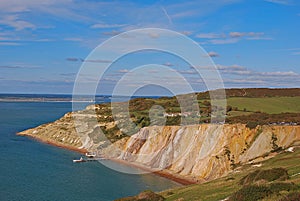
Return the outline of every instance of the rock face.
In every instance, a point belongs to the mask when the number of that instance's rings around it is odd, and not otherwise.
[[[198,125],[180,127],[178,126],[152,127],[143,128],[136,134],[132,136],[123,146],[122,151],[118,150],[118,158],[124,160],[144,165],[153,169],[165,169],[174,174],[185,176],[191,176],[195,178],[199,181],[206,181],[221,177],[232,171],[237,165],[242,164],[261,161],[267,157],[271,157],[277,151],[288,148],[290,146],[299,144],[300,138],[300,126],[259,126],[252,130],[241,124],[223,125],[204,124]]]
[[[101,130],[101,127],[104,126],[109,129],[116,124],[113,122],[108,122],[98,123],[97,119],[100,117],[95,114],[93,107],[89,106],[84,110],[75,112],[70,112],[64,115],[63,117],[52,123],[44,124],[37,127],[20,132],[17,134],[20,135],[29,136],[44,142],[71,149],[85,152],[87,150],[94,150],[102,144],[104,144],[106,139],[101,136],[104,136]]]
[[[18,133],[18,135],[23,135],[32,137],[42,141],[51,143],[62,146],[68,146],[76,148],[83,148],[82,146],[82,142],[80,138],[76,133],[76,132],[73,121],[72,115],[71,113],[67,113],[63,117],[56,121],[55,122],[41,125],[35,128],[29,129]]]
[[[300,144],[300,126],[270,126],[272,125],[259,126],[254,129],[249,129],[243,124],[227,124],[223,125],[213,124],[205,124],[185,126],[156,126],[143,128],[137,133],[130,137],[124,138],[110,145],[104,137],[101,128],[104,126],[109,129],[115,126],[115,123],[110,122],[99,124],[95,119],[95,115],[87,110],[83,112],[68,113],[60,119],[54,122],[21,132],[20,135],[26,135],[60,146],[64,146],[68,148],[93,151],[97,149],[103,154],[109,157],[123,160],[157,170],[165,169],[172,174],[191,177],[201,181],[208,181],[225,175],[234,170],[240,164],[260,161],[272,156],[276,151]],[[76,130],[74,124],[74,116],[76,116]]]

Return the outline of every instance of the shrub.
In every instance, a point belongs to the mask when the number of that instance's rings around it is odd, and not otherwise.
[[[300,193],[296,192],[292,193],[291,193],[286,196],[283,198],[278,201],[299,201],[300,199]]]
[[[242,185],[246,185],[251,184],[257,181],[261,180],[265,180],[269,182],[271,181],[280,180],[285,180],[289,178],[288,174],[286,169],[282,168],[272,168],[274,169],[264,170],[257,170],[249,174],[241,179],[239,183]]]
[[[251,185],[249,186],[245,186],[238,191],[233,194],[229,199],[229,201],[256,201],[260,199],[262,199],[272,194],[272,192],[268,187],[264,186]]]
[[[257,126],[258,125],[260,124],[257,122],[251,121],[247,123],[246,126],[247,127],[251,129],[255,129]]]
[[[124,198],[123,198],[115,200],[116,201],[164,201],[165,199],[165,198],[149,190],[145,191],[144,191],[139,194],[140,195]]]
[[[300,188],[299,187],[293,183],[289,183],[279,182],[277,183],[271,183],[270,186],[270,190],[273,192],[288,191],[296,190]]]

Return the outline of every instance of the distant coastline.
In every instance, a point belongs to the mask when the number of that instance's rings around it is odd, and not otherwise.
[[[73,99],[72,94],[1,94],[0,92],[0,102],[67,102],[74,103],[72,102],[85,103],[95,103],[97,104],[111,102],[112,95],[97,95],[93,96],[89,95],[83,95],[79,97],[74,98]],[[158,98],[162,96],[134,96],[130,97],[124,96],[114,96],[114,98],[117,98],[119,102],[120,101],[126,100],[129,98],[138,98],[142,97],[151,98]]]

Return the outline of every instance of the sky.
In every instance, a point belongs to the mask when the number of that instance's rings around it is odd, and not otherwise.
[[[136,77],[127,75],[138,66],[155,63],[173,70],[183,76],[190,84],[194,91],[202,91],[207,89],[202,77],[198,75],[188,62],[168,53],[153,51],[142,51],[126,55],[117,61],[111,61],[106,58],[91,60],[87,58],[96,47],[112,37],[125,32],[137,29],[150,28],[168,29],[179,33],[193,40],[206,51],[209,57],[214,63],[226,88],[261,87],[281,88],[286,87],[300,87],[300,0],[203,0],[183,1],[177,0],[141,1],[61,0],[12,0],[0,2],[0,93],[7,93],[72,94],[76,77],[84,64],[89,63],[99,64],[99,69],[104,64],[111,64],[98,84],[97,89],[97,94],[111,94],[117,82],[125,76],[135,79]],[[154,96],[167,92],[170,85],[181,87],[179,81],[170,77],[167,71],[162,70],[157,79],[172,83],[169,85],[159,82],[155,90],[155,80],[148,80],[149,87],[138,89],[147,93],[152,91]],[[155,69],[148,67],[153,71],[136,80],[145,81],[146,76],[154,78],[155,71],[160,71],[159,66]],[[157,40],[163,36],[152,34],[150,41]],[[204,59],[203,55],[199,55],[200,59]],[[184,90],[178,92],[184,94]]]

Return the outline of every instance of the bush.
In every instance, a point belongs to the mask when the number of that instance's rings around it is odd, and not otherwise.
[[[246,126],[247,127],[251,129],[255,129],[259,124],[260,123],[256,122],[251,121],[247,123]]]
[[[272,192],[268,187],[264,186],[261,186],[252,185],[248,186],[245,186],[241,189],[232,195],[229,199],[229,201],[256,201],[260,199],[262,199],[272,194]]]
[[[115,200],[116,201],[164,201],[165,199],[165,198],[149,190],[145,191],[144,191],[139,194],[140,195],[124,198],[123,198]]]
[[[286,196],[283,198],[278,201],[299,201],[300,199],[300,193],[294,192],[295,193],[291,193]]]
[[[277,183],[271,183],[270,186],[270,190],[273,192],[288,191],[296,190],[300,188],[299,187],[293,183],[289,183],[279,182]]]
[[[285,180],[289,178],[288,174],[286,169],[282,168],[272,168],[274,169],[264,170],[257,170],[249,174],[241,179],[239,183],[242,185],[245,185],[252,184],[257,181],[261,180],[265,180],[269,182],[277,180]]]

